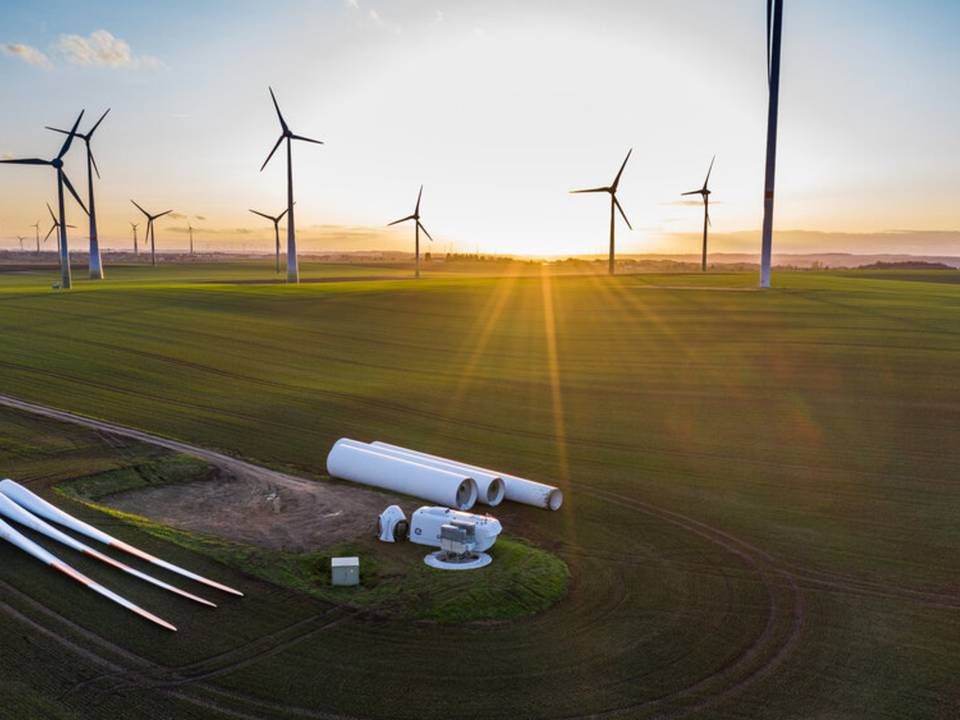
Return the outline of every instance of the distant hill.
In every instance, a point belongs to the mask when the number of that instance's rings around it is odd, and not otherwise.
[[[956,268],[950,265],[940,262],[914,261],[884,262],[880,261],[865,265],[861,265],[856,269],[865,270],[955,270]]]

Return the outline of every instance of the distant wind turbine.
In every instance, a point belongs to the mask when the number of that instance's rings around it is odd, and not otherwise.
[[[48,202],[46,205],[52,221],[51,227],[43,239],[44,245],[52,233],[60,227],[60,223]],[[66,228],[72,229],[76,229],[76,225],[67,224]]]
[[[20,251],[23,251],[24,247],[24,242],[25,238],[22,236],[16,235],[18,236],[16,236],[19,242],[19,247]]]
[[[61,267],[61,289],[71,289],[71,278],[67,229],[63,189],[65,185],[70,193],[85,212],[86,208],[63,169],[63,158],[71,146],[75,133],[84,114],[82,110],[72,129],[68,134],[57,156],[51,160],[44,160],[37,158],[0,160],[0,163],[34,165],[48,165],[56,169],[57,177],[57,184],[59,211],[59,220],[56,225],[60,228],[59,252]]]
[[[778,114],[779,82],[781,55],[782,18],[783,0],[767,0],[767,64],[769,93],[764,194],[764,212],[762,230],[761,265],[759,283],[761,288],[770,288],[771,275],[773,215],[776,161],[776,149]]]
[[[282,142],[286,139],[287,171],[287,243],[287,282],[299,283],[299,272],[293,208],[294,202],[293,191],[292,156],[292,140],[300,140],[316,144],[325,144],[321,141],[294,134],[287,124],[281,112],[272,88],[268,88],[281,126],[281,134],[267,158],[261,167],[262,172]]]
[[[711,161],[703,186],[699,189],[680,194],[686,196],[699,194],[702,198],[704,207],[704,214],[703,237],[701,267],[701,271],[705,272],[707,268],[707,257],[708,227],[711,223],[709,215],[709,196],[711,192],[708,188],[708,183],[709,179],[715,159],[715,155]]]
[[[132,228],[133,236],[133,244],[135,256],[139,254],[138,245],[137,231],[138,225],[137,223],[129,222]]]
[[[415,208],[414,213],[410,215],[389,223],[388,227],[411,220],[415,221],[415,276],[418,280],[420,276],[420,266],[419,233],[421,229],[432,243],[433,239],[427,230],[420,221],[420,206],[423,189],[423,185],[421,185],[418,195]]]
[[[621,176],[632,152],[630,148],[613,182],[610,186],[600,187],[571,191],[572,194],[589,193],[598,193],[605,192],[610,194],[611,201],[610,210],[609,248],[608,271],[610,275],[615,274],[615,210],[618,210],[631,231],[632,227],[617,199],[616,194]]]
[[[74,133],[74,135],[84,141],[87,153],[89,237],[89,279],[103,279],[104,275],[98,239],[93,180],[94,170],[99,180],[100,174],[90,146],[90,142],[96,130],[110,111],[109,107],[87,133]],[[46,129],[63,134],[69,134],[69,131],[47,126]]]
[[[155,220],[172,212],[172,210],[168,210],[161,213],[152,215],[133,200],[130,201],[144,214],[148,221],[145,236],[145,241],[149,239],[151,254],[151,263],[154,267],[156,264],[155,233]]]
[[[280,273],[280,250],[279,227],[279,223],[287,212],[285,209],[280,215],[274,217],[262,212],[256,210],[250,209],[250,212],[273,222],[275,230],[275,246],[276,268],[276,273]]]
[[[188,221],[189,245],[189,253],[192,257],[194,255],[194,251],[193,230],[192,225]]]
[[[39,220],[32,225],[35,229],[36,243],[36,254],[39,255],[40,253],[40,239],[39,232],[40,224]]]

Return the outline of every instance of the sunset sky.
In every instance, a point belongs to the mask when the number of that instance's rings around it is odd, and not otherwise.
[[[698,187],[715,152],[711,211],[717,251],[744,250],[733,239],[760,226],[766,104],[764,0],[562,1],[329,0],[325,2],[171,2],[133,8],[122,2],[3,2],[0,8],[0,157],[53,157],[60,141],[44,125],[68,126],[85,107],[84,129],[109,106],[112,110],[93,143],[103,177],[96,197],[106,246],[129,246],[129,221],[140,221],[130,197],[152,210],[177,210],[157,228],[160,247],[184,247],[186,219],[201,229],[201,246],[270,250],[273,230],[246,208],[279,213],[285,205],[282,155],[261,174],[259,168],[280,132],[266,87],[273,85],[292,131],[325,140],[326,146],[296,144],[294,154],[298,234],[306,250],[410,249],[411,228],[385,231],[384,224],[412,212],[418,186],[424,183],[423,220],[442,250],[535,254],[603,253],[606,248],[607,201],[602,196],[568,196],[572,188],[609,184],[629,147],[634,151],[621,183],[620,199],[636,230],[617,229],[621,252],[696,252],[678,234],[699,232],[701,206],[680,202],[679,193]],[[896,237],[878,240],[875,233],[887,230],[948,231],[960,229],[960,82],[960,3],[882,0],[785,0],[780,142],[776,228],[847,233],[846,247],[821,247],[822,236],[798,234],[779,250],[896,250]],[[50,169],[0,166],[0,246],[10,247],[13,235],[29,235],[36,219],[49,228],[44,202],[54,200],[54,177]],[[956,234],[926,232],[907,243],[911,252],[960,253]],[[71,152],[67,171],[76,186],[86,185],[81,145]],[[75,249],[84,246],[83,212],[69,204]]]

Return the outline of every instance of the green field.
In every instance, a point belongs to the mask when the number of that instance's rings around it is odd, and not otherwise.
[[[259,579],[92,510],[79,511],[127,539],[249,592],[206,612],[118,578],[110,583],[182,627],[175,637],[105,611],[101,599],[70,586],[9,547],[0,548],[0,717],[187,718],[818,718],[957,718],[960,710],[960,293],[952,273],[779,273],[774,291],[754,292],[754,274],[534,277],[407,279],[284,285],[208,283],[203,273],[170,267],[117,269],[101,285],[78,279],[71,293],[51,293],[47,275],[0,274],[0,393],[156,432],[322,481],[325,453],[338,436],[387,440],[553,482],[567,494],[560,513],[508,506],[497,512],[510,534],[528,539],[563,559],[572,573],[566,597],[543,613],[507,622],[450,624],[377,618]],[[0,413],[0,473],[43,487],[156,459],[156,450],[6,411]],[[352,277],[380,277],[383,269],[352,267]],[[239,269],[236,280],[259,279],[264,269]]]

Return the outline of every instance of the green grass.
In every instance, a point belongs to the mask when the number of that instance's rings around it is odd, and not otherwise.
[[[568,595],[544,613],[487,627],[353,617],[184,687],[183,691],[259,717],[298,717],[279,705],[374,718],[446,717],[569,718],[625,707],[624,718],[679,714],[689,708],[697,718],[952,718],[960,715],[960,626],[956,604],[960,571],[960,381],[960,287],[950,282],[909,282],[854,273],[777,273],[772,292],[754,292],[754,274],[481,279],[472,277],[302,285],[216,285],[172,268],[162,281],[142,269],[102,286],[79,282],[77,292],[54,294],[35,281],[0,276],[0,391],[157,432],[319,478],[329,444],[343,435],[409,445],[560,484],[568,500],[558,514],[507,506],[496,512],[511,536],[527,537],[563,560],[571,571]],[[178,546],[122,525],[128,535],[251,589],[246,599],[207,614],[159,603],[184,628],[178,638],[156,640],[146,630],[98,615],[96,606],[52,583],[14,555],[3,553],[1,579],[155,662],[175,667],[262,640],[329,608],[328,602],[241,574]],[[3,669],[44,697],[58,697],[73,676],[102,672],[78,657],[56,664],[59,650],[41,638],[28,645],[18,624],[0,623]],[[9,474],[52,482],[120,467],[114,459],[49,438],[51,456],[43,462],[27,447],[36,439],[0,426]],[[107,718],[133,706],[145,717],[217,715],[162,689],[136,690],[121,696],[91,689],[67,695],[63,706]],[[39,655],[51,671],[41,676],[20,671]],[[42,620],[18,595],[9,602]]]

